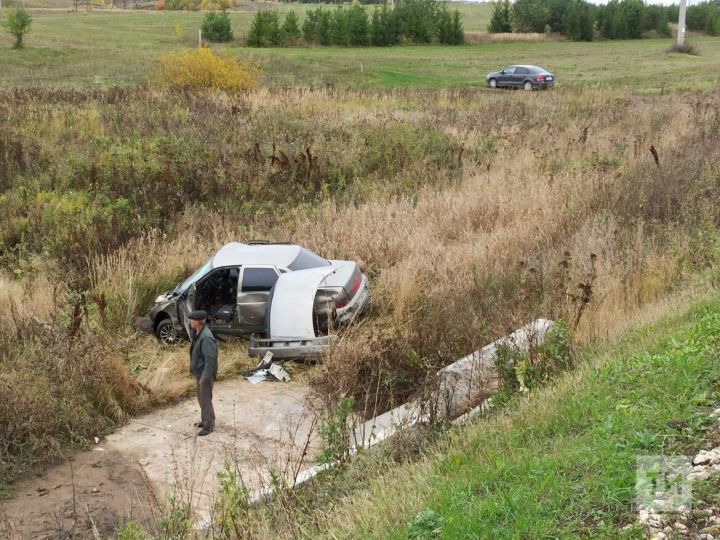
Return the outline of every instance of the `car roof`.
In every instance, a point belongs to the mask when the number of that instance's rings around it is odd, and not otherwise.
[[[510,67],[521,67],[525,68],[536,69],[544,71],[547,71],[543,68],[538,66],[533,65],[529,65],[517,64]]]
[[[246,264],[270,265],[286,267],[293,262],[304,248],[293,244],[245,244],[237,242],[232,242],[225,245],[213,256],[212,263],[213,268],[228,266],[238,266]]]

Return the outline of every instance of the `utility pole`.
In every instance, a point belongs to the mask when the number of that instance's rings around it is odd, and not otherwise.
[[[686,27],[685,29],[686,13],[686,8],[687,0],[681,0],[679,8],[679,17],[677,35],[677,46],[680,47],[684,45]]]

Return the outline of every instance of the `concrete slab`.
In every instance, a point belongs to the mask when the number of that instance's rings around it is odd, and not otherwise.
[[[213,398],[217,421],[215,432],[206,437],[199,437],[193,424],[199,420],[199,408],[194,398],[136,418],[101,442],[92,450],[75,455],[72,460],[49,468],[40,476],[18,483],[16,499],[3,503],[0,509],[12,533],[6,535],[17,538],[56,538],[60,529],[72,530],[80,519],[87,526],[91,517],[100,529],[108,533],[119,520],[148,507],[148,502],[163,502],[168,496],[192,504],[200,521],[207,516],[214,503],[218,489],[217,474],[223,471],[227,458],[249,489],[256,489],[268,483],[270,467],[292,477],[311,464],[319,446],[314,433],[317,401],[311,389],[300,382],[264,382],[253,385],[243,379],[216,383]]]

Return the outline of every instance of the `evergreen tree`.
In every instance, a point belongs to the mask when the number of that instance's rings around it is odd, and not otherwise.
[[[626,37],[632,39],[638,39],[642,37],[643,23],[643,12],[645,7],[642,0],[622,0],[621,5],[621,15],[626,32]]]
[[[510,20],[511,9],[509,0],[498,0],[494,5],[493,11],[490,23],[487,30],[491,33],[507,33],[512,32],[511,19]]]
[[[444,4],[439,11],[437,17],[436,26],[436,30],[438,41],[443,44],[450,44],[452,39],[452,17],[449,11]]]
[[[306,12],[302,27],[302,33],[305,41],[310,44],[319,42],[318,25],[321,8],[316,8]]]
[[[204,16],[201,31],[204,38],[211,42],[227,42],[233,40],[233,34],[231,26],[231,22],[227,13],[224,10],[220,12],[214,11],[209,12]]]
[[[540,33],[544,32],[549,20],[547,7],[542,0],[516,0],[512,10],[514,25],[514,30],[517,32]]]
[[[373,10],[370,22],[370,43],[374,46],[386,46],[387,44],[384,39],[384,29],[382,24],[380,8],[375,8]]]
[[[575,41],[592,41],[594,32],[594,21],[588,4],[582,0],[573,0],[569,2],[563,23],[563,33],[569,39]]]
[[[362,5],[357,3],[352,5],[346,14],[346,21],[349,40],[349,44],[353,46],[366,46],[369,41],[369,22],[366,10]]]
[[[287,43],[295,44],[302,34],[299,25],[299,19],[294,11],[290,10],[285,16],[281,31],[282,36]]]
[[[465,43],[465,39],[464,30],[462,22],[462,18],[459,10],[455,9],[452,14],[451,35],[451,40],[450,44],[455,45],[460,45]]]
[[[341,7],[337,7],[332,14],[331,31],[331,41],[333,45],[342,46],[348,46],[350,42],[347,13],[345,9]]]
[[[320,14],[318,21],[318,44],[325,46],[333,45],[332,32],[333,18],[332,13],[328,10],[319,8]]]
[[[247,46],[259,47],[278,46],[282,44],[282,35],[277,12],[273,11],[259,11],[254,15],[248,35],[247,42]]]
[[[663,11],[660,15],[656,24],[655,29],[661,36],[671,37],[672,33],[667,14]]]

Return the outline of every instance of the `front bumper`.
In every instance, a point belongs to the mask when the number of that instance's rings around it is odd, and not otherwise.
[[[328,348],[332,340],[331,336],[324,336],[311,339],[285,338],[257,338],[252,336],[249,341],[249,356],[263,356],[268,352],[273,353],[273,358],[282,359],[307,358],[316,358],[321,356]]]

